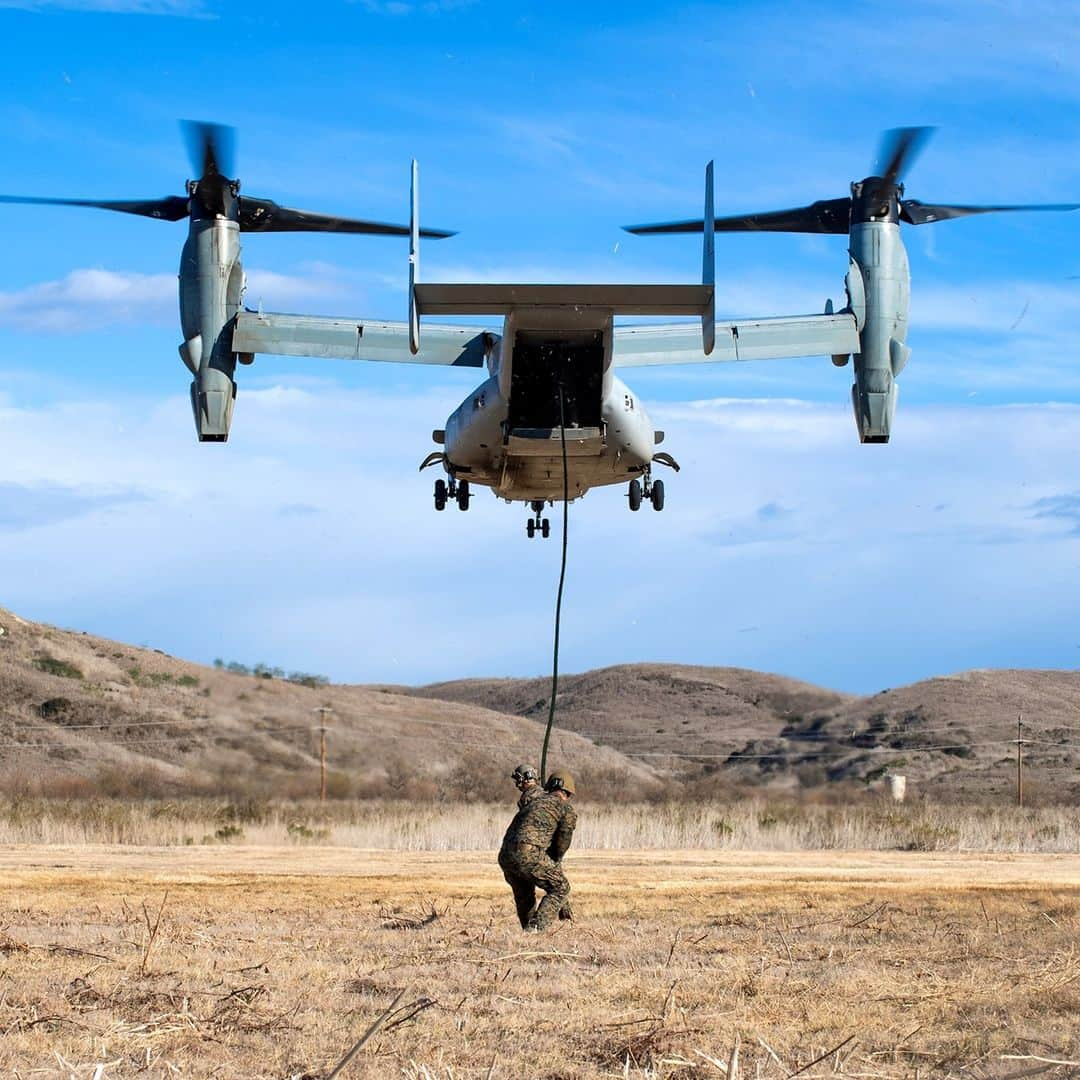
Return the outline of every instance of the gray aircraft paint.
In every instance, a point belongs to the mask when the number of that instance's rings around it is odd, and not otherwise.
[[[702,282],[695,285],[567,285],[420,283],[419,238],[445,238],[453,233],[419,227],[418,170],[412,163],[409,227],[281,207],[270,200],[239,196],[239,181],[229,179],[230,130],[214,124],[186,124],[199,180],[189,182],[186,195],[139,201],[0,196],[0,202],[84,206],[173,221],[190,218],[179,270],[181,358],[192,373],[191,400],[199,440],[226,441],[236,398],[236,363],[251,363],[257,353],[488,368],[489,377],[460,405],[434,440],[445,449],[428,455],[424,465],[440,461],[450,475],[489,486],[502,498],[552,501],[562,496],[562,434],[565,430],[571,499],[594,487],[649,474],[652,463],[675,464],[653,448],[660,440],[637,396],[612,372],[615,367],[829,355],[838,366],[853,360],[852,402],[861,442],[889,442],[898,395],[898,378],[908,360],[909,265],[899,228],[989,212],[1076,210],[1080,204],[974,206],[926,203],[906,198],[900,178],[931,130],[905,127],[886,133],[882,153],[888,167],[852,185],[850,196],[787,210],[715,218],[712,163],[707,167],[704,218],[627,228],[636,233],[703,232]],[[409,236],[409,321],[397,323],[244,312],[240,231],[319,231]],[[715,231],[759,231],[849,234],[846,309],[814,315],[715,323]],[[588,421],[599,426],[510,429],[515,335],[522,329],[541,333],[543,347],[567,341],[584,327],[599,335],[603,346],[602,381]],[[421,325],[421,316],[443,314],[504,315],[503,336],[483,327]],[[699,315],[701,328],[684,324],[615,327],[616,315]],[[580,377],[563,358],[524,370],[558,379]]]
[[[192,218],[182,253],[179,274],[180,317],[184,341],[180,347],[181,358],[194,376],[190,391],[196,430],[200,441],[225,441],[229,433],[236,394],[235,372],[237,357],[232,341],[234,320],[240,309],[244,284],[238,224],[221,216],[206,220]]]
[[[910,278],[908,260],[898,224],[886,220],[851,224],[849,253],[852,261],[847,282],[849,306],[854,312],[859,332],[859,350],[853,355],[854,377],[852,400],[860,440],[865,443],[886,443],[890,438],[898,394],[897,378],[907,361],[910,351],[906,344],[910,298]]]

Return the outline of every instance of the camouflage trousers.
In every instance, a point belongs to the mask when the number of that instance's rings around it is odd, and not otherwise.
[[[511,850],[502,850],[499,854],[499,865],[513,892],[518,918],[523,929],[545,930],[558,918],[570,918],[569,892],[570,886],[561,866],[540,849],[525,847]],[[536,888],[542,889],[545,894],[536,906]]]

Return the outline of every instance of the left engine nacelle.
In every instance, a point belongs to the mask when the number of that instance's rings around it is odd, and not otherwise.
[[[234,375],[238,357],[232,347],[233,326],[242,302],[244,278],[240,257],[239,228],[237,223],[221,217],[192,220],[182,254],[179,275],[180,312],[184,341],[179,348],[181,358],[194,377],[190,390],[194,420],[199,442],[224,442],[228,439],[237,391]]]

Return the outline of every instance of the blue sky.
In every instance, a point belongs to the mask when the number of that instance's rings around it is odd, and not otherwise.
[[[0,0],[6,63],[0,94],[5,192],[104,198],[177,195],[190,172],[176,119],[212,119],[238,126],[237,170],[246,192],[306,208],[393,221],[407,218],[409,158],[420,159],[422,220],[462,232],[422,251],[426,279],[693,281],[701,257],[692,237],[631,238],[620,224],[699,214],[704,162],[715,157],[718,213],[776,208],[839,196],[871,170],[882,129],[912,123],[940,128],[907,177],[908,196],[942,202],[1070,201],[1080,199],[1080,18],[1068,3],[594,5],[328,1],[298,15],[295,5],[176,0]],[[71,208],[0,208],[0,607],[208,661],[217,656],[319,671],[343,680],[416,682],[459,675],[540,674],[547,664],[558,546],[524,540],[524,513],[481,494],[468,514],[431,512],[429,476],[415,473],[434,428],[471,389],[476,373],[264,358],[242,372],[232,439],[226,447],[195,445],[179,344],[174,278],[185,226]],[[849,401],[850,373],[818,359],[629,372],[684,470],[669,480],[666,512],[628,515],[621,490],[596,490],[573,508],[563,659],[569,669],[644,659],[752,666],[862,692],[975,666],[1075,667],[1080,647],[1080,370],[1080,215],[993,215],[905,231],[913,275],[912,334],[892,445],[858,446]],[[248,302],[270,309],[405,318],[406,246],[377,237],[247,236]],[[803,313],[842,296],[845,237],[722,236],[717,243],[719,311],[734,317]]]

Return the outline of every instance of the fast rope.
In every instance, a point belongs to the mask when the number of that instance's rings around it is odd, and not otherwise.
[[[552,671],[552,683],[548,717],[543,743],[540,768],[541,784],[546,784],[547,776],[546,768],[549,743],[555,717],[558,683],[559,648],[562,603],[567,561],[568,510],[569,503],[567,458],[563,388],[561,382],[558,385],[558,394],[562,460],[563,468],[563,518],[561,563],[554,623],[554,637]]]

